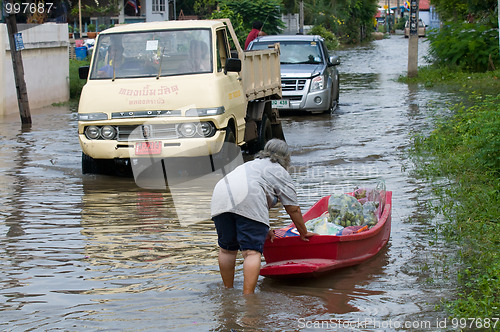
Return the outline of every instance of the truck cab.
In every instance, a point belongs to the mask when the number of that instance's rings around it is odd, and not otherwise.
[[[262,66],[260,57],[245,56],[236,41],[238,58],[232,58],[228,35],[236,36],[228,20],[176,21],[131,24],[111,28],[99,34],[89,67],[80,68],[80,77],[88,80],[81,93],[78,114],[78,132],[82,153],[82,173],[98,173],[105,169],[129,163],[132,158],[154,158],[191,157],[213,155],[221,152],[224,142],[230,141],[241,147],[259,139],[259,132],[264,116],[275,126],[279,126],[277,118],[272,113],[269,100],[281,98],[281,90],[279,72],[279,50],[260,52],[270,59],[277,58],[272,64],[275,69],[264,77],[256,77],[250,72],[255,65]]]

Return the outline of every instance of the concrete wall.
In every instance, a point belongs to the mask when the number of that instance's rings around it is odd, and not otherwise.
[[[58,102],[66,102],[69,98],[69,60],[68,51],[69,41],[67,24],[46,23],[41,25],[33,25],[19,24],[18,29],[22,34],[23,41],[25,48],[22,52],[22,57],[30,107],[31,111]],[[0,115],[20,112],[18,108],[10,48],[6,24],[0,24]]]

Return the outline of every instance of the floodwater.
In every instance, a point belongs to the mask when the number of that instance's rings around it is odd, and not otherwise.
[[[357,186],[374,186],[383,179],[388,190],[393,190],[392,231],[388,245],[375,257],[358,266],[346,268],[318,279],[286,282],[260,278],[255,295],[242,297],[241,257],[238,261],[235,289],[224,290],[218,273],[216,235],[210,220],[187,224],[179,222],[170,191],[141,189],[131,178],[81,174],[76,114],[67,107],[54,107],[34,112],[31,130],[22,130],[17,116],[3,117],[0,121],[0,328],[8,331],[49,330],[79,331],[84,330],[230,331],[397,330],[438,330],[444,327],[445,314],[435,309],[441,298],[453,295],[453,280],[442,280],[431,262],[454,252],[430,232],[439,221],[425,212],[424,205],[432,199],[423,180],[414,177],[405,154],[412,135],[427,128],[431,105],[444,105],[451,95],[400,83],[395,80],[407,70],[407,40],[398,35],[366,45],[339,51],[341,80],[340,106],[334,114],[308,115],[283,115],[284,132],[293,152],[291,173],[297,185],[301,208],[305,211],[322,196],[351,191]],[[277,228],[289,224],[283,209],[271,210],[271,223]],[[427,50],[427,42],[419,40],[420,65]],[[198,197],[193,197],[189,208],[198,209]]]

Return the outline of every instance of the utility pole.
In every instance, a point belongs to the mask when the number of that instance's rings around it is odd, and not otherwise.
[[[409,35],[408,58],[408,77],[413,78],[418,76],[418,26],[419,22],[418,17],[418,0],[410,0],[410,18],[409,29],[410,27]]]
[[[9,39],[10,51],[12,60],[14,76],[18,101],[19,110],[22,124],[30,126],[32,122],[29,105],[26,84],[24,76],[24,71],[21,53],[21,50],[18,50],[15,39],[18,32],[15,13],[10,13],[6,18],[6,22]],[[14,0],[9,0],[12,5]]]
[[[304,4],[303,0],[301,2],[300,0],[299,17],[299,34],[303,35],[304,33]]]
[[[81,0],[78,1],[79,15],[79,27],[80,37],[84,38],[83,37],[82,24],[81,7]]]

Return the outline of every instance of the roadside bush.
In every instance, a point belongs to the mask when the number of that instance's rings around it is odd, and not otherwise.
[[[319,25],[315,25],[310,31],[308,34],[313,35],[319,35],[325,39],[325,42],[328,50],[333,50],[338,48],[340,44],[337,38],[334,34],[334,33],[328,30],[323,26]]]
[[[483,72],[494,67],[499,65],[498,36],[498,30],[491,25],[483,22],[473,23],[451,23],[449,22],[440,29],[431,31],[428,35],[430,42],[430,53],[431,59],[436,65],[454,66],[468,71]]]
[[[70,86],[70,99],[77,99],[80,97],[81,91],[86,81],[79,78],[79,67],[89,65],[91,61],[87,60],[80,61],[78,60],[70,60],[69,76]]]

